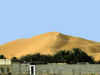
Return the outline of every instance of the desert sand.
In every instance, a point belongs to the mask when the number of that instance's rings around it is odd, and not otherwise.
[[[5,56],[7,57],[5,58],[11,58],[13,56],[20,57],[21,55],[32,54],[38,52],[36,53],[47,54],[53,54],[60,50],[66,50],[64,49],[68,50],[72,49],[74,47],[78,47],[82,49],[84,51],[89,55],[90,55],[94,56],[96,61],[100,59],[100,43],[98,42],[97,42],[90,40],[84,39],[79,37],[75,37],[68,35],[63,34],[58,32],[50,32],[42,34],[35,36],[34,36],[28,39],[16,39],[18,40],[11,41],[7,43],[0,45],[0,56],[1,54]]]

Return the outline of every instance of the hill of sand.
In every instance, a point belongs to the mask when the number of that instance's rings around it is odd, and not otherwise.
[[[36,53],[47,54],[53,54],[60,50],[66,50],[64,49],[68,50],[69,48],[69,50],[74,47],[79,47],[84,51],[90,55],[94,56],[95,58],[95,60],[99,60],[100,58],[100,43],[98,42],[93,41],[84,39],[79,37],[75,37],[67,35],[62,34],[58,32],[47,32],[49,33],[45,33],[40,35],[34,36],[28,39],[19,39],[6,43],[2,45],[0,45],[0,56],[1,54],[3,55],[7,57],[7,58],[11,58],[13,56],[20,57],[21,55],[32,54],[38,52]]]

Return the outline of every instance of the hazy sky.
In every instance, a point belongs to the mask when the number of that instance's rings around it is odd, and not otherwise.
[[[81,37],[87,39],[95,41],[100,42],[100,0],[0,0],[0,45],[1,45],[8,42],[12,41],[16,39],[28,38],[41,34],[49,32],[56,31],[64,34],[73,36],[77,37]]]

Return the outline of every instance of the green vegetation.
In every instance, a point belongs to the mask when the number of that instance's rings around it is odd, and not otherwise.
[[[94,60],[94,57],[86,55],[88,54],[86,53],[79,48],[72,48],[71,50],[67,50],[67,52],[65,48],[65,50],[59,50],[56,54],[52,55],[47,54],[49,55],[45,55],[38,53],[34,54],[30,54],[22,56],[21,56],[19,60],[22,60],[28,62],[44,62],[57,63],[62,63],[75,64],[78,62],[90,62],[88,63],[93,64],[97,62]]]
[[[22,60],[21,60],[16,57],[12,57],[11,60],[11,61],[16,62],[22,62]]]
[[[82,51],[81,48],[72,48],[71,50],[67,50],[67,52],[65,48],[65,50],[60,50],[53,55],[48,55],[50,54],[46,55],[38,53],[34,54],[29,54],[21,56],[19,59],[17,57],[13,57],[12,56],[11,61],[17,62],[17,61],[21,62],[25,62],[23,61],[28,62],[42,62],[49,63],[47,62],[52,63],[63,63],[72,64],[76,64],[78,62],[89,62],[91,64],[100,64],[100,59],[99,61],[95,61],[93,56],[89,56],[86,52]],[[6,58],[2,55],[0,55],[0,59]]]
[[[7,58],[3,55],[0,55],[0,59],[5,59]]]

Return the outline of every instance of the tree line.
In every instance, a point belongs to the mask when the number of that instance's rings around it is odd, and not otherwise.
[[[75,64],[79,62],[87,62],[91,64],[100,64],[100,60],[96,61],[95,60],[94,58],[96,57],[90,56],[85,52],[81,50],[83,49],[79,48],[73,48],[70,50],[65,50],[67,49],[63,50],[60,50],[54,54],[52,55],[51,55],[47,54],[49,55],[37,53],[33,54],[29,54],[21,56],[20,58],[14,57],[11,58],[11,61],[14,62],[25,62],[23,61],[28,62],[37,62],[52,63],[64,63],[71,64]],[[4,58],[3,59],[7,58],[3,55],[0,55],[0,59]]]

